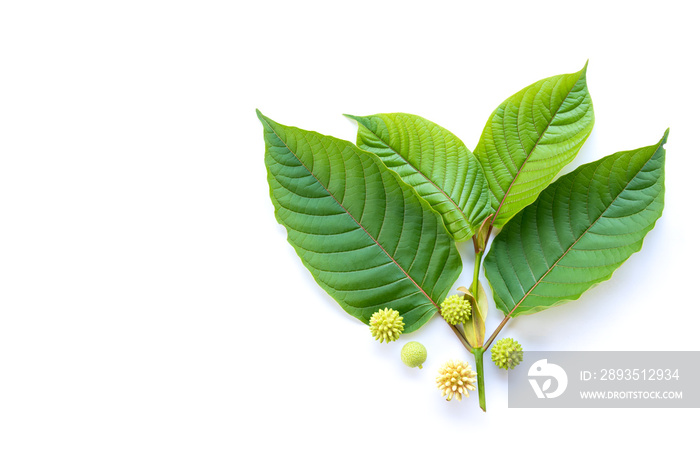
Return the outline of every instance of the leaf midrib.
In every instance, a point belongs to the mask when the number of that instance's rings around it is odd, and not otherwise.
[[[553,115],[554,115],[548,123],[546,127],[537,140],[521,165],[518,169],[513,179],[500,202],[495,214],[492,220],[491,224],[494,225],[502,207],[516,181],[523,170],[524,166],[528,163],[529,159],[534,152],[542,138],[550,128],[551,124],[561,108],[561,107],[571,93],[573,89],[580,79],[580,75],[574,84],[567,93],[564,99],[560,103]],[[520,130],[518,127],[518,139],[522,148],[522,139],[520,136]],[[505,118],[503,118],[503,123],[505,126]],[[510,149],[508,149],[509,155],[510,153]],[[507,143],[506,146],[508,148]]]
[[[571,250],[588,232],[603,216],[617,200],[621,194],[625,192],[631,183],[644,169],[647,165],[654,157],[658,151],[661,144],[659,144],[652,155],[627,183],[625,185],[610,203],[583,233],[582,232],[579,236],[567,249],[547,270],[527,292],[513,308],[505,318],[510,318],[513,313],[542,281],[558,264]]]
[[[399,269],[431,303],[437,310],[439,307],[423,289],[386,250],[365,228],[338,200],[330,191],[315,175],[304,163],[299,157],[287,144],[266,120],[264,123],[287,149],[299,162],[316,181],[328,194],[347,214],[365,233],[368,237],[372,239],[374,242],[384,253]]]
[[[469,227],[470,232],[473,228],[470,224],[468,219],[465,213],[457,203],[440,187],[427,176],[418,168],[412,164],[409,160],[396,150],[392,145],[387,142],[380,136],[376,133],[372,132],[367,126],[363,125],[369,131],[373,134],[393,152],[402,159],[412,168],[439,191],[449,202],[453,204],[462,217],[470,228]],[[361,125],[363,123],[357,122]]]

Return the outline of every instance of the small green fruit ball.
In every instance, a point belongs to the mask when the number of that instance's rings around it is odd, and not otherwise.
[[[420,343],[412,340],[404,345],[401,351],[401,360],[409,367],[417,367],[422,370],[422,364],[427,360],[427,349]]]
[[[523,359],[523,353],[521,345],[516,341],[511,338],[503,338],[495,343],[495,344],[491,350],[491,357],[496,366],[506,370],[515,368]]]
[[[388,308],[377,310],[370,318],[370,330],[373,337],[381,343],[385,341],[388,342],[397,340],[403,331],[404,327],[403,319],[399,312]]]
[[[459,295],[453,295],[446,298],[441,305],[441,312],[444,319],[451,325],[463,324],[467,322],[471,315],[471,306],[470,302]]]

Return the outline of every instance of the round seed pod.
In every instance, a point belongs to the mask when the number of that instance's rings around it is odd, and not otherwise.
[[[523,359],[523,353],[521,345],[516,341],[511,338],[504,338],[497,341],[491,349],[491,358],[495,365],[503,369],[507,370],[515,368]]]
[[[467,322],[471,315],[471,303],[459,295],[453,295],[446,298],[440,306],[441,313],[444,319],[451,325],[463,324]]]
[[[415,341],[411,341],[404,345],[401,351],[401,360],[409,367],[417,367],[422,370],[422,364],[427,360],[427,351],[424,345]]]
[[[404,328],[403,318],[400,316],[399,312],[388,308],[376,311],[370,318],[370,330],[375,339],[380,341],[380,343],[385,341],[388,342],[397,340]]]

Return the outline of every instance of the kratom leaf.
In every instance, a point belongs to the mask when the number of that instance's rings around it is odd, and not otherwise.
[[[543,191],[537,200],[512,219],[496,237],[485,261],[485,272],[493,291],[497,307],[507,315],[517,315],[534,313],[563,302],[576,299],[594,285],[610,278],[613,272],[634,253],[640,250],[645,235],[652,229],[662,213],[664,202],[664,171],[665,151],[663,147],[668,135],[668,129],[658,144],[631,151],[619,152],[583,166],[560,178]]]
[[[493,210],[495,211],[494,226],[500,228],[520,210],[534,201],[538,195],[552,180],[560,170],[574,158],[591,132],[594,122],[593,106],[586,84],[586,67],[577,73],[554,76],[534,83],[504,101],[493,113],[487,123],[474,153],[482,164],[492,195]]]
[[[416,330],[433,315],[461,272],[461,260],[452,238],[448,235],[438,214],[392,171],[388,170],[375,155],[361,150],[349,142],[277,123],[257,112],[263,125],[266,145],[265,159],[271,196],[277,220],[287,229],[288,239],[317,282],[350,314],[368,324],[371,315],[380,308],[391,307],[403,316],[406,333]]]
[[[441,214],[448,232],[458,241],[465,241],[472,237],[481,223],[491,211],[491,201],[487,183],[479,163],[459,138],[439,125],[418,116],[401,113],[392,113],[362,117],[345,115],[358,122],[357,144],[360,148],[375,153],[387,167],[394,171],[421,196],[430,203],[431,207]]]

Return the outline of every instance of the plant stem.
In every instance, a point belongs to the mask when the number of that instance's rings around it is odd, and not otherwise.
[[[502,329],[510,319],[510,314],[503,319],[503,320],[495,330],[486,342],[483,348],[485,351],[491,345],[493,341]]]
[[[474,270],[473,281],[470,287],[470,290],[474,297],[474,299],[478,301],[479,281],[479,277],[482,259],[484,252],[485,251],[475,252],[475,261]]]
[[[486,348],[473,348],[473,353],[475,358],[477,375],[477,385],[479,400],[479,404],[484,413],[486,410],[485,394],[483,366],[483,354]]]

